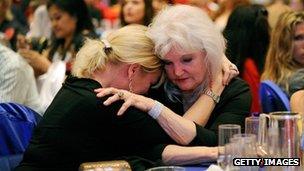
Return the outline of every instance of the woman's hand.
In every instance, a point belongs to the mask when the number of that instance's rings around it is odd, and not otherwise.
[[[47,72],[48,69],[51,64],[51,62],[44,56],[36,51],[27,49],[19,49],[18,52],[22,57],[28,61],[28,63],[32,66],[34,70],[36,75],[39,75],[44,73]]]
[[[120,100],[124,100],[124,102],[117,114],[117,115],[121,115],[131,106],[133,106],[145,112],[147,112],[155,105],[155,101],[152,99],[139,95],[132,93],[126,90],[124,90],[113,88],[101,88],[93,90],[97,93],[97,97],[103,97],[109,95],[113,95],[103,102],[104,105],[109,105],[116,101]]]
[[[29,64],[36,63],[34,62],[40,59],[37,59],[41,57],[41,54],[33,50],[25,49],[21,48],[23,49],[19,49],[18,52],[21,56],[27,60]]]
[[[160,114],[156,119],[159,124],[165,131],[169,136],[179,144],[186,145],[190,143],[196,135],[196,129],[195,124],[191,121],[184,118],[176,114],[167,107],[163,107]],[[119,110],[117,114],[120,115],[126,111],[128,107],[133,106],[145,112],[149,112],[156,103],[156,101],[152,99],[145,97],[141,95],[134,94],[128,91],[114,88],[101,88],[93,90],[97,93],[97,97],[102,97],[113,94],[114,95],[110,97],[102,104],[109,105],[114,102],[120,100],[124,100],[125,102]]]
[[[233,78],[239,75],[239,72],[235,64],[231,63],[227,58],[226,56],[223,58],[222,65],[223,78],[222,81],[223,85],[228,85],[232,78]]]

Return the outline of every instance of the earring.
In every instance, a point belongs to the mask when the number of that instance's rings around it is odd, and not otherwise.
[[[133,89],[132,82],[133,84],[133,79],[132,76],[129,80],[129,86],[128,84],[129,88],[129,91],[133,93]]]

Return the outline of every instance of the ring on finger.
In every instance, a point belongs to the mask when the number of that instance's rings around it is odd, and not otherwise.
[[[124,94],[124,93],[120,91],[120,92],[117,93],[118,96],[121,100],[123,98]]]

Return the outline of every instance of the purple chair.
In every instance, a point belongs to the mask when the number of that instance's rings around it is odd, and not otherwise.
[[[276,111],[290,111],[290,107],[289,100],[288,96],[286,95],[280,87],[273,82],[269,80],[266,80],[261,82],[260,89],[259,91],[261,104],[263,113],[268,113]]]
[[[40,115],[33,110],[23,105],[15,103],[0,103],[0,156],[6,156],[16,154],[21,154],[24,152],[28,145],[34,128],[42,118]]]

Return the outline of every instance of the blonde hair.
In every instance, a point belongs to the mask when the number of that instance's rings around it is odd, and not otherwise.
[[[155,55],[153,51],[154,45],[150,38],[147,37],[146,34],[147,27],[140,25],[128,25],[108,35],[104,41],[109,43],[110,47],[106,46],[106,44],[99,40],[92,40],[88,39],[83,46],[76,55],[76,59],[73,65],[72,72],[73,75],[80,78],[90,78],[95,70],[105,70],[107,62],[111,62],[115,64],[121,63],[125,63],[132,64],[136,63],[142,66],[143,70],[147,72],[152,72],[160,69],[161,65],[160,59]]]
[[[271,40],[265,63],[264,71],[261,77],[262,80],[271,80],[282,87],[287,91],[289,88],[287,79],[298,69],[302,68],[300,64],[299,64],[293,59],[294,39],[294,34],[296,26],[300,23],[304,23],[304,12],[295,12],[291,11],[282,14],[279,19],[273,31],[272,30]]]

